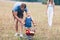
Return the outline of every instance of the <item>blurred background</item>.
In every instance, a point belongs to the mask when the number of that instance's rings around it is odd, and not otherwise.
[[[44,4],[48,3],[47,2],[47,0],[11,0],[14,1],[18,1],[29,2],[40,2]],[[56,5],[60,5],[60,0],[54,0],[54,1]]]
[[[16,1],[27,2],[40,2],[44,4],[48,3],[47,2],[47,0],[3,0],[6,1]],[[60,5],[60,0],[54,0],[55,4],[56,5]]]
[[[47,5],[43,5],[47,3],[47,0],[0,0],[0,40],[20,40],[20,37],[16,37],[14,36],[15,32],[15,23],[12,13],[12,9],[13,5],[17,2],[22,2],[26,3],[28,7],[31,12],[32,17],[33,17],[36,22],[37,26],[36,25],[37,30],[36,28],[36,33],[34,37],[34,40],[60,40],[60,0],[54,0],[54,1],[56,5],[55,4],[55,8],[54,12],[55,10],[53,18],[53,24],[51,30],[50,29],[50,28],[47,23],[47,14],[46,13]],[[20,27],[19,28],[19,34],[20,32]],[[20,24],[18,25],[20,26]],[[25,31],[24,30],[24,32],[25,32]]]

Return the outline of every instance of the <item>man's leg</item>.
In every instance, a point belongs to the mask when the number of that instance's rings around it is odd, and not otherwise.
[[[24,19],[20,18],[21,19],[20,26],[20,37],[23,37],[23,20]]]
[[[18,34],[18,20],[16,20],[15,29],[16,27],[16,32],[15,36],[19,35]]]
[[[16,26],[15,24],[17,34],[18,32],[18,20],[16,20]]]

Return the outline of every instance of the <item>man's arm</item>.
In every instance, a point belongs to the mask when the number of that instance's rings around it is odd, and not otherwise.
[[[28,8],[26,6],[25,10],[26,16],[28,13]]]
[[[17,12],[14,12],[13,14],[16,19],[20,22],[21,22],[21,19],[17,16]]]

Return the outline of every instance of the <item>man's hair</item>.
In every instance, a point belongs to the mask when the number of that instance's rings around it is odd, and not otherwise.
[[[26,8],[26,4],[22,3],[21,6],[22,7]]]

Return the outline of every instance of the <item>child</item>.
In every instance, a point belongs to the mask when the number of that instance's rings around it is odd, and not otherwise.
[[[32,19],[30,15],[31,14],[27,14],[27,17],[25,19],[25,25],[26,31],[29,30],[33,33],[34,33],[34,30],[31,31],[32,24],[32,22],[35,27],[36,25]]]
[[[54,4],[53,0],[48,0],[47,6],[47,10],[48,20],[48,25],[51,27],[52,26],[52,22],[54,10]]]

